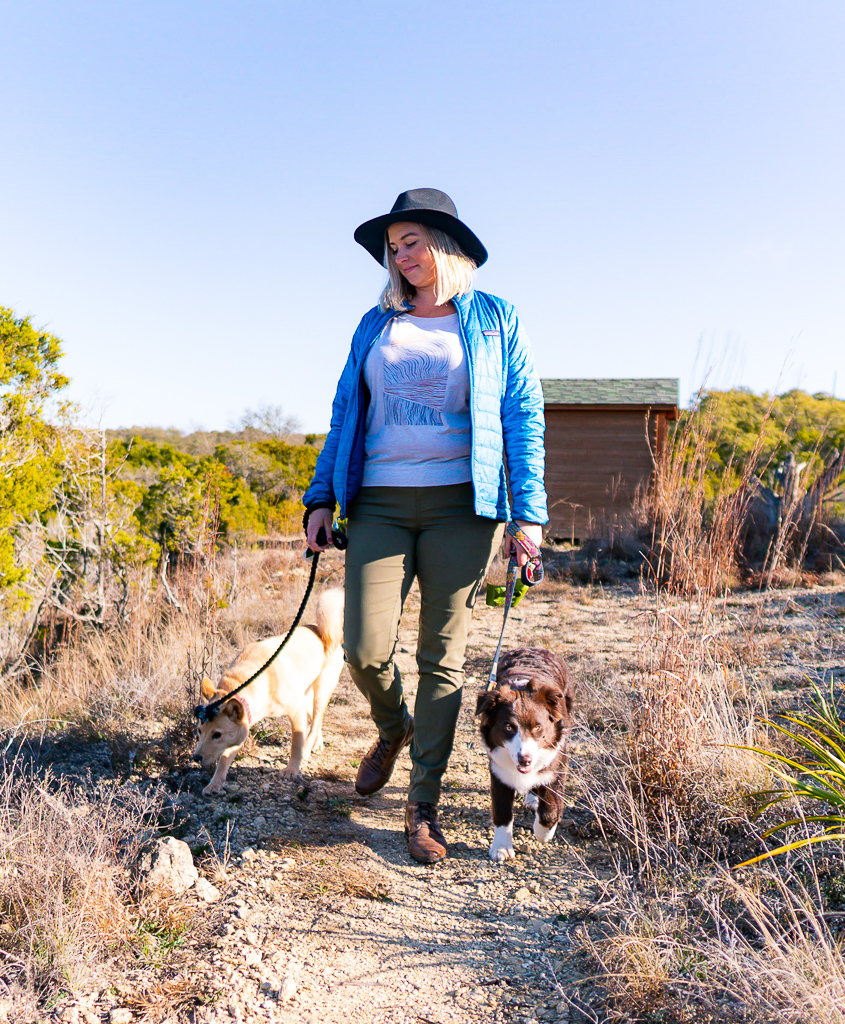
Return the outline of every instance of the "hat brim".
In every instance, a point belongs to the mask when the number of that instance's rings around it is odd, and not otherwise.
[[[488,252],[476,235],[459,219],[441,211],[420,209],[401,211],[380,216],[363,223],[354,231],[354,239],[372,255],[380,265],[385,266],[385,232],[391,224],[402,222],[420,223],[441,230],[452,237],[462,250],[477,266],[481,266],[488,258]]]

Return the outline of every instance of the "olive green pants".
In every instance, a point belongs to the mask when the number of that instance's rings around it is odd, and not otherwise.
[[[421,604],[417,651],[419,682],[414,711],[415,731],[410,753],[412,766],[409,800],[436,803],[451,750],[462,696],[464,659],[474,600],[502,536],[503,524],[474,514],[471,483],[434,487],[363,487],[349,511],[346,559],[344,649],[353,682],[369,701],[372,719],[384,739],[397,739],[407,728],[409,714],[394,656],[403,605],[415,576],[420,586]]]

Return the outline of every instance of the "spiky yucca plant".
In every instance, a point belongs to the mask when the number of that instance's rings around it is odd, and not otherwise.
[[[787,737],[808,754],[807,759],[803,761],[757,747],[745,747],[778,778],[785,784],[784,788],[757,792],[752,796],[765,799],[764,810],[790,798],[813,800],[826,804],[828,809],[824,813],[793,818],[775,826],[764,833],[765,838],[792,826],[808,822],[827,823],[823,834],[788,843],[735,866],[744,867],[785,852],[813,844],[845,839],[845,726],[835,706],[832,683],[829,701],[816,687],[812,708],[803,713],[777,716],[803,731],[795,731],[772,721],[765,723]]]

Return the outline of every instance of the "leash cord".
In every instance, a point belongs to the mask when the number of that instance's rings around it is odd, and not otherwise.
[[[305,555],[311,558],[311,566],[310,573],[304,596],[294,619],[287,633],[275,651],[262,666],[243,683],[214,702],[204,705],[200,705],[194,708],[194,714],[201,724],[212,721],[217,715],[221,706],[229,700],[237,695],[264,672],[272,663],[282,651],[300,622],[313,589],[320,555],[320,551],[312,552],[309,548]],[[346,546],[346,535],[332,529],[332,543],[339,549],[343,550]]]
[[[520,545],[528,556],[528,561],[522,570],[522,581],[529,587],[543,580],[544,571],[539,549],[516,523],[510,521],[507,525],[507,531],[516,543]],[[508,565],[504,606],[504,617],[498,643],[485,689],[489,691],[495,688],[500,654],[509,613],[511,607],[516,586],[517,574],[516,546],[514,544]]]

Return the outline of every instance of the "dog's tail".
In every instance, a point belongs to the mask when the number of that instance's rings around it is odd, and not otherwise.
[[[339,646],[342,641],[343,631],[344,590],[335,587],[323,591],[319,596],[316,607],[316,627],[326,651],[330,652]]]

